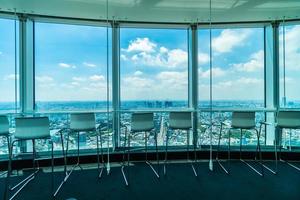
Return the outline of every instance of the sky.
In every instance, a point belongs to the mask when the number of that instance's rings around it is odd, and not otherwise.
[[[107,76],[107,29],[103,27],[42,23],[35,23],[35,61],[36,101],[83,101],[106,100],[107,79],[111,80],[111,76]],[[121,100],[187,100],[188,96],[188,34],[187,29],[167,29],[121,28],[120,35],[120,68]],[[264,95],[264,63],[263,28],[245,28],[241,29],[212,29],[213,99],[218,100],[258,100],[263,101]],[[0,102],[14,101],[15,82],[14,64],[14,21],[0,19],[0,37],[5,39],[0,40]],[[299,42],[300,26],[286,27],[286,65],[287,73],[286,78],[288,99],[300,99],[300,93],[296,92],[300,70],[298,59],[300,47]],[[209,30],[199,29],[198,33],[199,93],[199,100],[209,100]],[[111,75],[111,38],[109,38],[109,74]]]

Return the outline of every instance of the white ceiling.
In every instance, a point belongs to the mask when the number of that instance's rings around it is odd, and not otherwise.
[[[107,0],[0,0],[0,11],[7,11],[12,12],[16,9],[17,12],[34,14],[76,18],[93,19],[106,19],[108,7],[108,18],[117,20],[151,22],[209,22],[209,0],[108,0],[108,6],[106,4]],[[258,21],[289,19],[298,19],[300,15],[300,0],[212,0],[212,22],[235,22]]]

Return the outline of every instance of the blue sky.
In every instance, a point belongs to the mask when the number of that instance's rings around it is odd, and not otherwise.
[[[96,100],[106,100],[106,83],[107,79],[106,72],[106,46],[107,36],[105,27],[101,27],[40,23],[36,23],[35,34],[36,97],[37,101]],[[121,100],[187,100],[188,90],[187,55],[188,43],[187,29],[150,29],[122,28],[120,34]],[[243,29],[212,29],[213,69],[213,98],[217,100],[263,100],[264,85],[263,80],[263,28],[245,28]],[[1,90],[0,101],[14,101],[14,24],[12,20],[0,20],[0,34],[6,40],[0,40],[0,68]],[[297,84],[296,78],[299,73],[297,61],[300,48],[299,44],[297,35],[300,31],[298,26],[287,28],[286,38],[287,48],[290,58],[287,64],[287,78],[289,87],[288,95],[292,99],[299,99],[300,95],[293,92]],[[198,37],[199,55],[199,100],[209,100],[209,30],[199,29]]]
[[[14,21],[12,20],[8,20],[0,19],[0,74],[0,93],[1,91],[0,98],[0,102],[9,102],[14,101],[15,97],[14,98],[15,88],[15,60],[15,56],[14,58],[15,53],[14,32]]]

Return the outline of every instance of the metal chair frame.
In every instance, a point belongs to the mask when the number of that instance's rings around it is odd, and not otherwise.
[[[284,160],[281,158],[282,148],[282,139],[280,140],[279,149],[280,147],[279,152],[279,161],[287,164],[291,167],[297,170],[298,171],[300,171],[300,167],[293,164],[288,160]],[[286,128],[282,127],[277,127],[276,125],[276,128],[280,131],[281,131]],[[296,130],[296,129],[300,129],[300,127],[298,128],[287,128],[291,130],[293,129]],[[291,132],[290,130],[290,134],[291,136]],[[274,145],[277,146],[277,145],[278,144]],[[291,149],[291,146],[290,147]]]
[[[166,175],[168,160],[167,156],[168,150],[168,140],[170,139],[169,136],[169,131],[172,130],[182,130],[186,131],[187,135],[187,143],[186,147],[187,155],[187,162],[191,164],[192,169],[195,176],[197,177],[198,175],[193,163],[197,163],[196,145],[197,144],[194,140],[193,148],[194,154],[194,161],[192,162],[189,157],[190,137],[190,133],[192,129],[192,128],[185,129],[183,128],[169,128],[166,133],[166,144],[165,153],[164,170],[164,175]],[[195,138],[192,139],[195,140]]]
[[[124,143],[123,160],[121,168],[121,170],[125,183],[126,186],[130,185],[129,184],[124,168],[127,167],[127,169],[129,168],[130,164],[130,139],[132,135],[132,134],[137,133],[133,137],[137,135],[137,134],[144,133],[145,147],[145,154],[146,158],[145,161],[147,165],[151,168],[157,178],[160,178],[158,171],[159,171],[159,159],[158,152],[157,137],[157,133],[154,128],[152,130],[148,131],[130,131],[130,134],[128,134],[128,129],[126,125],[125,128],[125,138]],[[157,170],[155,170],[152,164],[148,159],[148,141],[150,134],[148,136],[147,133],[151,133],[151,131],[154,131],[155,143],[156,150],[157,164]],[[127,159],[127,166],[125,165],[126,143],[126,137],[128,140]]]
[[[99,129],[100,129],[100,125],[94,129],[76,131],[71,129],[64,129],[64,132],[67,132],[67,137],[66,142],[67,142],[66,146],[66,150],[64,150],[64,141],[63,143],[62,141],[62,146],[64,158],[64,170],[65,176],[63,180],[61,182],[57,189],[52,196],[56,197],[62,187],[67,181],[70,176],[74,170],[78,167],[82,170],[84,170],[83,169],[80,164],[80,146],[79,144],[80,132],[84,132],[88,133],[90,132],[94,132],[96,133],[97,157],[97,162],[98,176],[99,180],[102,176],[102,174],[104,167],[104,158],[102,144],[102,135]],[[69,140],[70,134],[76,134],[77,132],[77,163],[74,165],[72,167],[68,172],[67,168],[67,161],[69,144]],[[100,164],[99,145],[99,141],[100,139],[101,157],[101,167]],[[63,141],[63,135],[61,130],[61,140]]]
[[[221,122],[220,130],[219,135],[218,145],[216,158],[217,162],[222,169],[226,174],[230,174],[230,163],[231,157],[230,159],[231,149],[230,142],[231,134],[231,130],[238,129],[236,130],[240,130],[240,158],[239,160],[245,164],[251,169],[259,175],[262,176],[264,176],[264,166],[262,163],[262,158],[260,142],[260,131],[257,130],[256,127],[237,127],[239,126],[232,127],[231,125],[228,131],[228,147],[227,170],[225,167],[220,161],[219,159],[220,143],[221,138],[222,134],[223,126],[226,126],[227,124],[223,122]],[[260,172],[250,164],[242,158],[242,142],[243,130],[253,130],[256,132],[257,136],[257,142],[255,156],[255,160],[253,161],[257,162],[257,153],[259,156],[259,160],[258,162],[261,166],[261,172]]]
[[[53,175],[54,170],[54,166],[53,147],[53,141],[48,137],[43,137],[45,138],[16,139],[11,142],[11,144],[9,154],[9,161],[7,178],[6,182],[5,195],[4,193],[5,199],[13,200],[25,187],[27,185],[33,180],[34,180],[37,174],[40,170],[38,160],[36,157],[36,152],[35,141],[39,139],[48,140],[51,144],[51,161],[52,168],[51,170],[52,174],[51,187],[53,192],[54,184],[54,173]],[[22,141],[32,141],[33,146],[33,150],[32,154],[33,158],[33,168],[34,172],[15,185],[14,186],[10,186],[10,178],[12,171],[13,150],[15,143]],[[9,191],[13,191],[18,188],[18,189],[10,198],[9,195]]]
[[[0,137],[5,137],[7,141],[7,142],[8,156],[10,153],[10,135],[9,134],[7,135],[0,135]],[[5,175],[3,174],[7,174],[8,171],[5,171],[1,173],[0,176]]]

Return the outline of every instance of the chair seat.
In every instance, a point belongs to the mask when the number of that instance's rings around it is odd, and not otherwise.
[[[297,126],[291,125],[277,125],[278,128],[285,129],[300,129],[300,126],[296,125]]]
[[[74,132],[91,132],[94,131],[92,132],[96,131],[96,128],[70,128],[71,132],[73,131]]]
[[[145,128],[141,127],[136,127],[138,128],[131,128],[131,132],[145,132],[146,131],[147,132],[152,130],[154,128],[152,127],[143,127]]]
[[[255,129],[257,127],[253,126],[231,126],[231,128],[238,129],[249,129],[247,130],[251,129]]]
[[[49,136],[45,136],[33,135],[29,136],[31,135],[22,135],[24,136],[20,136],[14,137],[14,139],[19,140],[26,140],[41,139],[48,139],[52,138]]]
[[[0,136],[8,136],[10,133],[7,131],[2,131],[4,132],[0,132]]]

